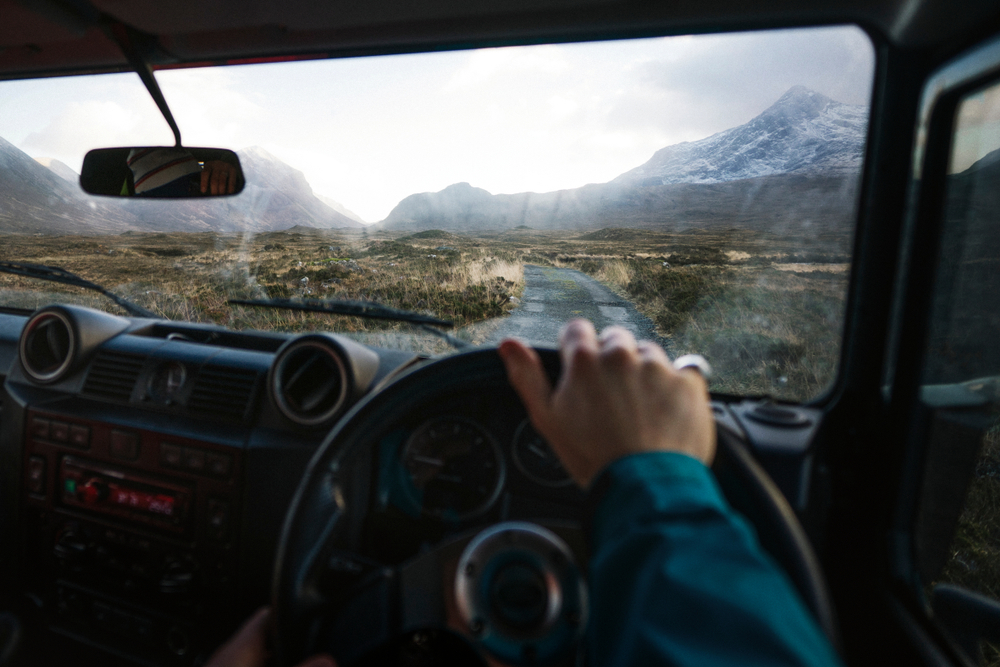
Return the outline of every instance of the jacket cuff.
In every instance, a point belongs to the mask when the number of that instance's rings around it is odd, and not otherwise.
[[[585,505],[592,554],[618,534],[628,532],[630,526],[655,518],[661,520],[678,519],[707,511],[725,513],[730,511],[713,474],[702,462],[688,455],[676,452],[644,452],[618,459],[607,466],[592,483],[587,493]]]

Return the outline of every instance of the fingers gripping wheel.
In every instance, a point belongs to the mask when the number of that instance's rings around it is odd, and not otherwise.
[[[561,539],[535,524],[509,522],[469,527],[465,532],[445,537],[428,535],[422,553],[389,568],[378,562],[361,535],[376,501],[373,489],[379,474],[379,442],[402,423],[419,423],[428,410],[454,395],[487,396],[492,404],[507,396],[517,404],[496,350],[479,350],[442,359],[410,370],[378,393],[365,398],[338,422],[312,460],[287,514],[277,556],[273,591],[279,664],[293,665],[315,652],[328,651],[345,667],[374,648],[405,638],[417,647],[428,629],[464,638],[457,643],[512,664],[543,664],[572,652],[586,621],[586,595],[582,576],[587,564],[570,556]],[[715,472],[728,499],[753,522],[764,546],[784,569],[830,638],[835,641],[832,608],[813,552],[791,509],[736,435],[720,428]],[[555,350],[538,350],[550,378],[558,378],[560,360]],[[458,661],[452,656],[429,664],[448,664]]]

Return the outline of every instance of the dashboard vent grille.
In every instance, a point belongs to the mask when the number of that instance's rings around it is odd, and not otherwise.
[[[131,354],[104,350],[99,352],[92,363],[83,390],[85,395],[116,401],[128,402],[145,360],[142,356]]]
[[[199,415],[217,417],[232,420],[242,420],[248,412],[253,397],[257,375],[256,371],[236,369],[218,366],[204,366],[197,377],[188,402],[188,408],[191,412]]]

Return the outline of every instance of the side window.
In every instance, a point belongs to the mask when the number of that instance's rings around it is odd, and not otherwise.
[[[924,583],[931,592],[935,615],[956,642],[983,664],[1000,665],[1000,652],[995,648],[997,637],[977,625],[982,622],[1000,631],[1000,604],[991,616],[988,598],[1000,601],[1000,382],[1000,83],[995,83],[965,95],[957,105],[946,184],[939,258],[935,276],[928,343],[925,351],[921,398],[927,411],[927,445],[915,536],[917,561]]]

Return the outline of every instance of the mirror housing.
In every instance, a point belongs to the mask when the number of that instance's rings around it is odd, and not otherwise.
[[[147,146],[98,149],[89,151],[85,156],[81,170],[80,185],[86,193],[105,196],[177,199],[233,195],[242,191],[246,183],[239,159],[235,152],[227,149]]]

